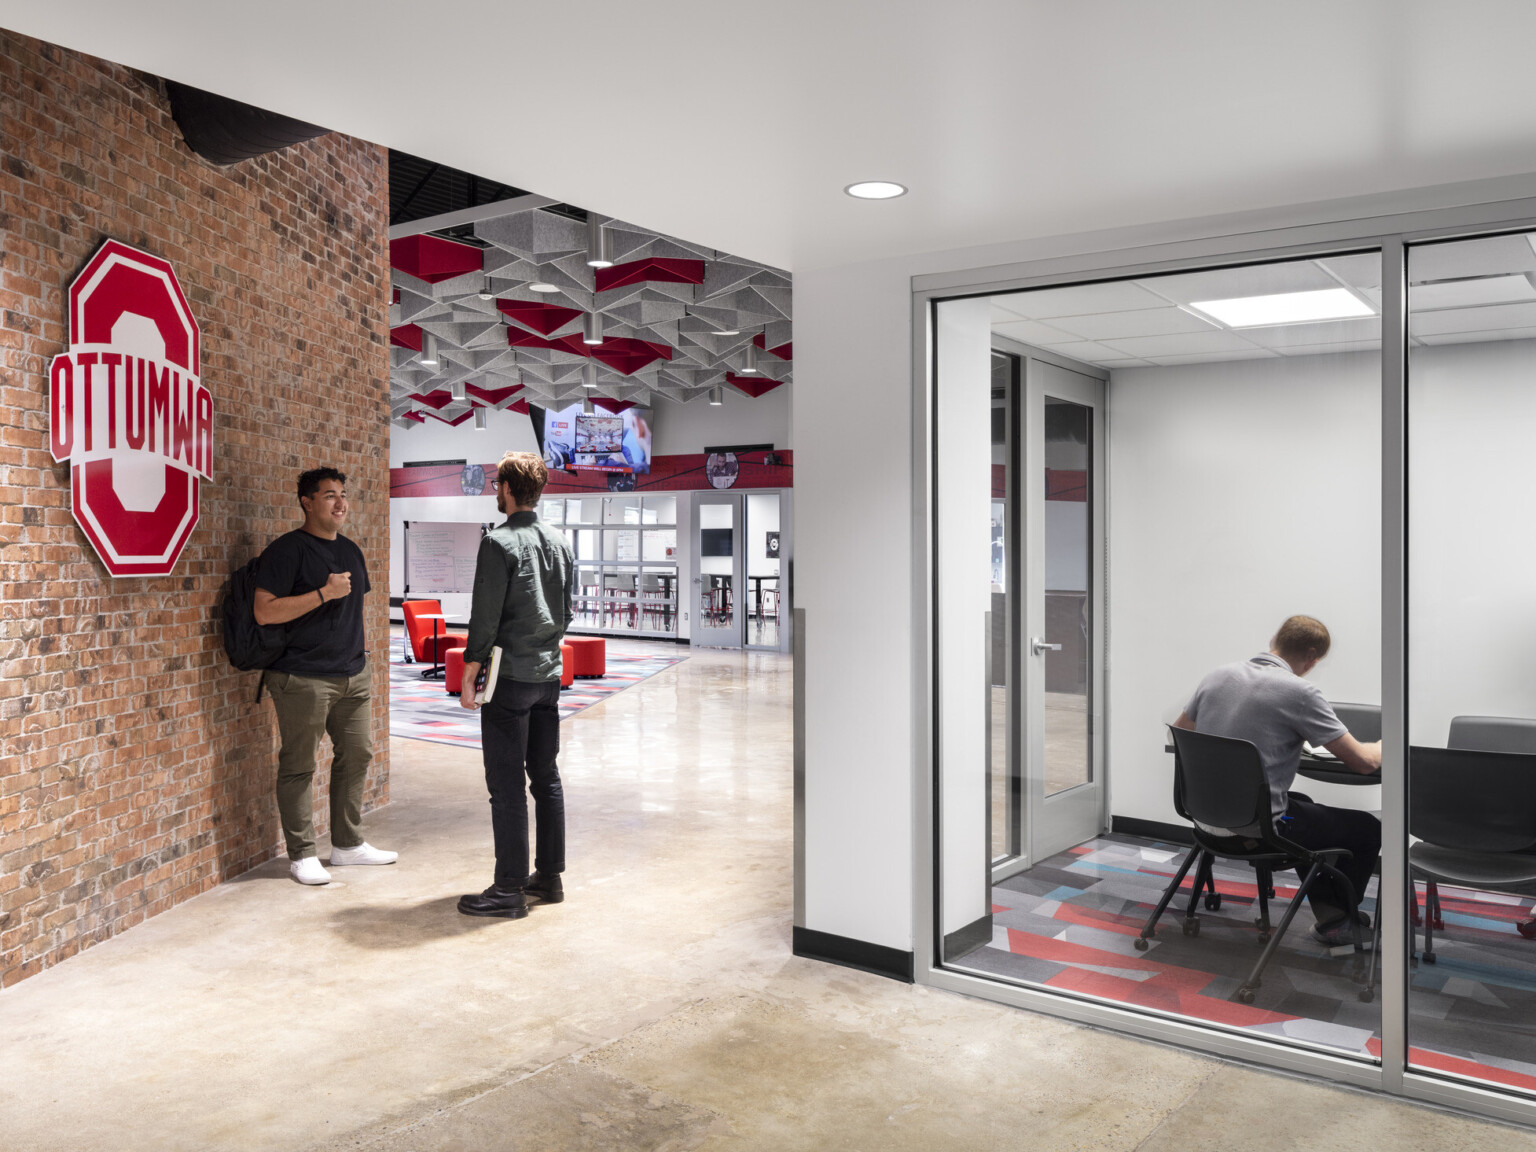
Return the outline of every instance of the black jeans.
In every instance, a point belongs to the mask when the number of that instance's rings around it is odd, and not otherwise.
[[[1286,817],[1275,826],[1281,836],[1309,849],[1342,848],[1349,849],[1353,855],[1336,865],[1353,886],[1356,904],[1363,899],[1380,852],[1381,828],[1379,820],[1369,812],[1331,807],[1315,803],[1305,795],[1291,793]],[[1349,901],[1332,876],[1321,874],[1309,892],[1309,903],[1318,922],[1325,924],[1346,915]]]
[[[565,838],[563,790],[556,761],[559,745],[559,681],[525,683],[503,678],[490,701],[481,707],[483,759],[491,807],[496,860],[495,883],[502,888],[521,887],[527,879],[529,848],[526,788],[532,792],[535,806],[536,834],[535,869],[546,875],[564,872]]]

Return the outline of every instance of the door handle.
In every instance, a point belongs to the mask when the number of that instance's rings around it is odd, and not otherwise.
[[[1033,637],[1031,640],[1031,645],[1035,655],[1040,655],[1047,651],[1061,651],[1062,645],[1058,643],[1049,643],[1039,637]]]

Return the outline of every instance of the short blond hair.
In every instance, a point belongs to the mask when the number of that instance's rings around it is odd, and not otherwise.
[[[508,484],[510,497],[517,506],[526,508],[531,507],[537,502],[548,482],[548,473],[544,460],[536,453],[510,451],[503,455],[497,467],[497,482]]]
[[[1315,618],[1304,615],[1294,615],[1285,620],[1271,641],[1271,650],[1288,660],[1321,660],[1326,656],[1331,646],[1331,636],[1325,625]]]

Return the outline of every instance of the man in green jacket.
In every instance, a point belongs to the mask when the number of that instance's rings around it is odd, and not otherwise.
[[[499,463],[496,484],[498,509],[509,518],[482,539],[477,559],[468,641],[465,649],[461,701],[465,709],[476,710],[476,681],[496,645],[502,649],[498,683],[482,711],[482,749],[491,806],[496,860],[494,883],[481,893],[462,896],[457,908],[466,915],[519,918],[527,915],[530,895],[547,904],[564,900],[560,875],[566,866],[563,791],[556,760],[559,744],[560,643],[572,619],[573,554],[563,537],[539,521],[535,509],[549,477],[543,460],[534,453],[508,452]],[[525,779],[534,799],[536,824],[535,873],[528,874],[529,839]]]

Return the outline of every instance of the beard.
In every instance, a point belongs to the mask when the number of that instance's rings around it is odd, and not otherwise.
[[[502,491],[498,490],[496,498],[497,502],[497,508],[499,513],[506,514],[507,512],[506,504],[504,495]]]

